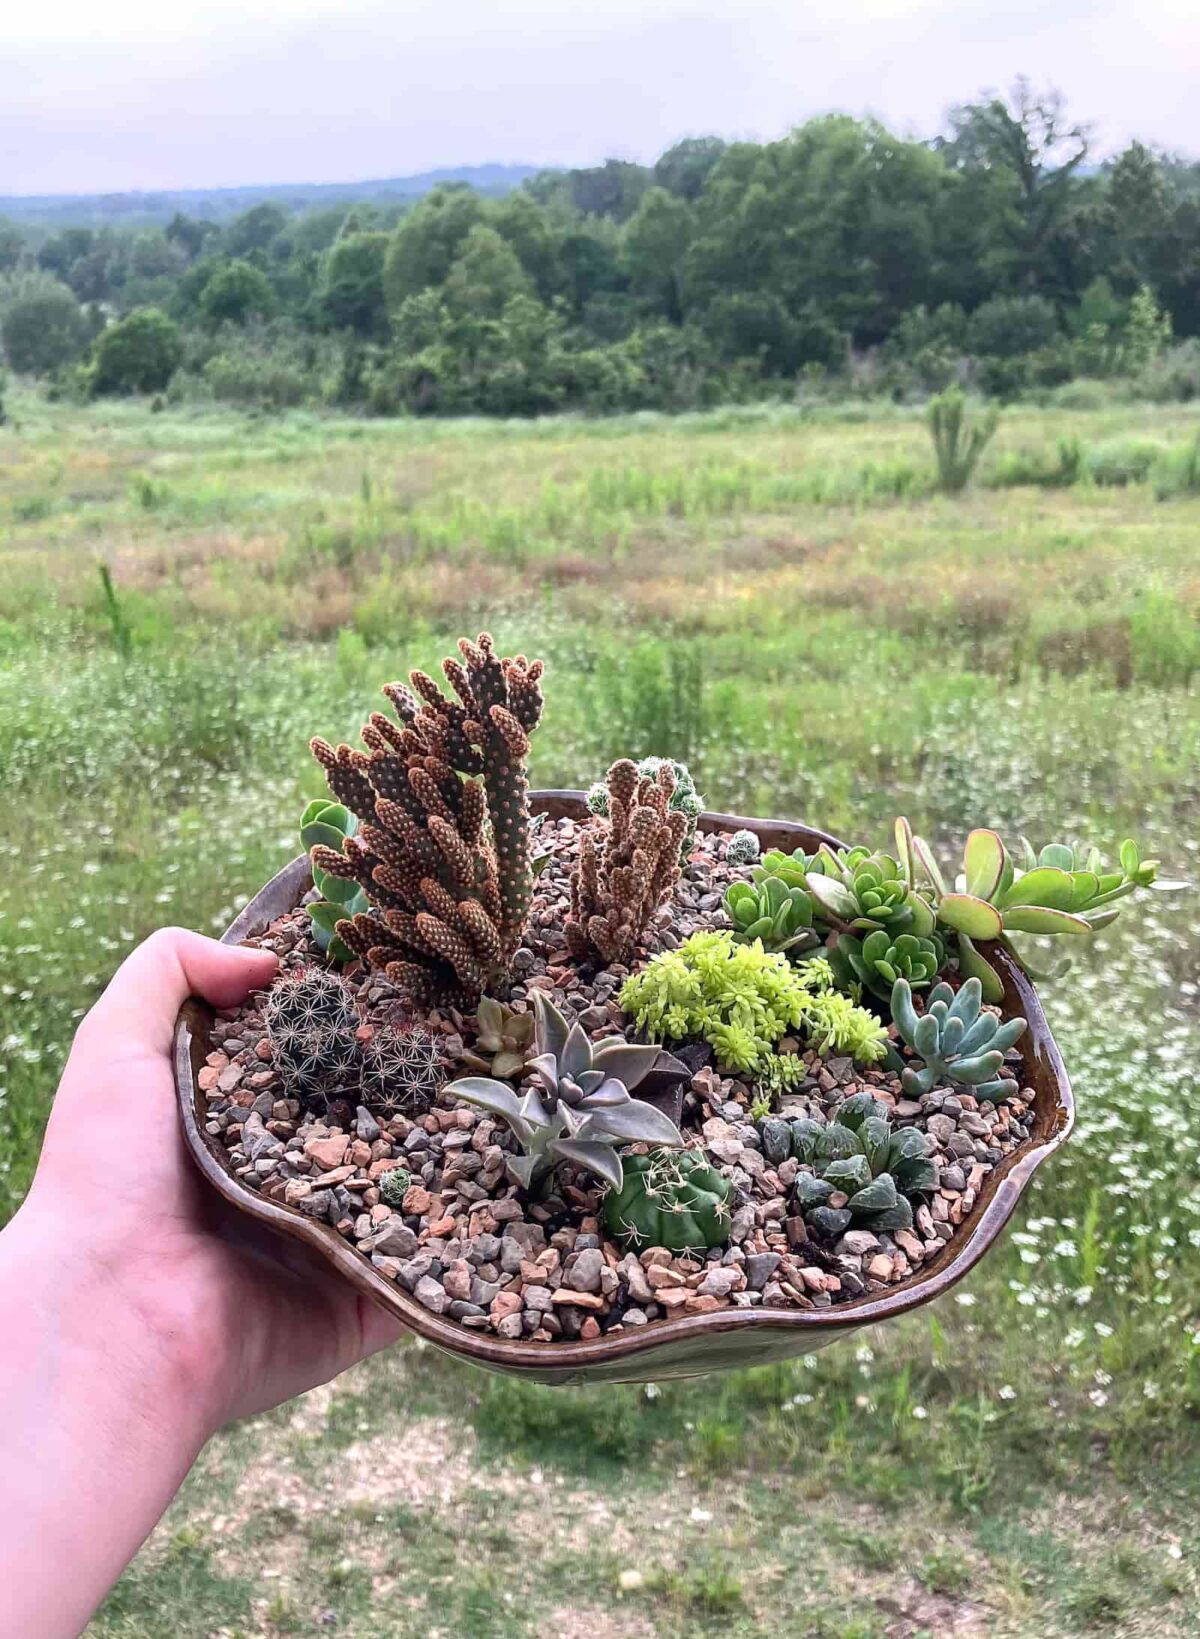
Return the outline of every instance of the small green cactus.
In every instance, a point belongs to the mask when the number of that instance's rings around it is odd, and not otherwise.
[[[635,1249],[656,1245],[677,1251],[701,1251],[724,1244],[729,1238],[731,1219],[729,1203],[733,1187],[696,1149],[673,1150],[657,1148],[644,1155],[635,1155],[624,1158],[624,1180],[620,1190],[610,1190],[604,1201],[604,1220],[612,1237]]]
[[[396,1166],[385,1172],[380,1179],[378,1184],[381,1202],[398,1210],[402,1208],[405,1196],[412,1183],[411,1174],[403,1166]]]
[[[1023,1034],[1027,1022],[1019,1017],[1003,1023],[993,1014],[982,1009],[982,987],[977,977],[966,980],[956,994],[948,984],[940,984],[930,993],[924,1015],[916,1015],[909,982],[899,977],[893,987],[891,1001],[893,1018],[901,1037],[924,1066],[919,1070],[909,1066],[902,1071],[902,1084],[910,1097],[920,1097],[939,1084],[951,1081],[973,1087],[978,1098],[993,1099],[1006,1092],[1006,1083],[996,1077],[1007,1051]]]
[[[651,755],[635,763],[638,780],[656,779],[660,768],[666,763],[674,774],[675,785],[668,804],[668,811],[679,811],[685,814],[687,822],[680,845],[680,861],[685,861],[690,854],[695,841],[697,819],[704,809],[704,800],[696,791],[694,780],[686,764],[676,761]],[[607,818],[609,811],[609,796],[606,781],[597,781],[590,786],[585,796],[585,805],[591,814]]]
[[[740,829],[731,836],[726,846],[725,858],[728,865],[741,866],[755,863],[759,859],[761,850],[758,837],[752,832],[746,829]]]

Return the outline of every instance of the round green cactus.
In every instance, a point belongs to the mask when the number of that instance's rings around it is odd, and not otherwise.
[[[724,1244],[730,1235],[731,1216],[728,1203],[732,1192],[730,1183],[696,1150],[675,1151],[658,1147],[646,1155],[624,1156],[624,1180],[621,1189],[608,1193],[604,1205],[605,1224],[613,1237],[634,1248],[659,1246],[674,1250],[704,1250]]]

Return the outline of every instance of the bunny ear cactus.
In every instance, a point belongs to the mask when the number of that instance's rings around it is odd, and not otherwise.
[[[925,1014],[918,1016],[913,1005],[911,987],[902,977],[893,988],[891,1003],[894,1022],[902,1039],[923,1063],[921,1070],[909,1066],[902,1071],[902,1084],[911,1097],[918,1098],[948,1080],[973,1087],[978,1098],[995,1099],[1006,1092],[1006,1082],[996,1078],[1006,1054],[1024,1032],[1027,1023],[1022,1017],[1003,1023],[993,1014],[982,1009],[983,990],[978,978],[967,979],[956,994],[949,985],[939,984],[930,994]]]
[[[1020,867],[997,832],[983,828],[970,832],[964,849],[963,867],[952,891],[948,891],[926,844],[913,836],[906,820],[897,821],[897,836],[911,873],[922,872],[934,890],[937,924],[957,939],[961,971],[981,983],[984,999],[995,1004],[1003,1000],[1003,987],[997,971],[977,947],[978,942],[1000,941],[1033,977],[1060,977],[1070,963],[1063,961],[1052,972],[1038,971],[1022,958],[1009,936],[1026,934],[1073,938],[1090,937],[1117,917],[1117,901],[1156,880],[1158,861],[1144,860],[1132,839],[1121,843],[1119,869],[1107,870],[1098,849],[1078,850],[1065,844],[1051,844],[1037,853],[1023,837],[1020,843]]]
[[[653,1245],[677,1251],[701,1251],[724,1244],[730,1238],[731,1216],[729,1205],[733,1186],[695,1150],[654,1149],[648,1155],[634,1155],[624,1159],[624,1181],[620,1189],[609,1191],[604,1203],[605,1225],[614,1238],[636,1249]]]
[[[319,948],[334,961],[350,961],[353,954],[336,933],[336,922],[369,911],[369,903],[358,882],[330,875],[314,864],[312,868],[314,886],[321,898],[308,907],[314,940]],[[307,852],[322,845],[341,854],[347,838],[354,836],[358,828],[358,821],[348,808],[327,798],[318,798],[308,804],[301,818],[299,832],[301,845]]]
[[[533,995],[535,1056],[529,1062],[538,1079],[520,1098],[505,1082],[485,1077],[464,1077],[450,1084],[446,1092],[506,1122],[524,1153],[507,1158],[507,1171],[513,1182],[528,1190],[548,1176],[559,1162],[570,1162],[590,1172],[615,1191],[623,1188],[624,1174],[618,1146],[634,1142],[681,1147],[684,1140],[672,1121],[655,1106],[633,1098],[631,1092],[653,1068],[661,1051],[656,1045],[632,1044],[618,1037],[594,1046],[579,1023],[571,1025],[540,990]]]

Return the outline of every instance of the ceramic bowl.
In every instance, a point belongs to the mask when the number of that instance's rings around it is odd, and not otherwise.
[[[1072,1096],[1064,1066],[1031,982],[1001,948],[989,953],[1005,984],[1004,1017],[1023,1016],[1029,1025],[1022,1039],[1026,1083],[1036,1092],[1032,1135],[989,1174],[971,1211],[944,1250],[902,1284],[821,1310],[731,1309],[702,1315],[664,1319],[589,1341],[555,1342],[512,1341],[473,1331],[428,1311],[350,1246],[332,1226],[256,1193],[228,1171],[220,1144],[205,1132],[204,1098],[197,1079],[209,1051],[213,1012],[201,1000],[190,999],[179,1013],[174,1044],[175,1078],[186,1146],[205,1178],[232,1206],[279,1233],[305,1243],[365,1296],[397,1315],[409,1329],[440,1350],[489,1369],[555,1385],[653,1380],[763,1364],[818,1350],[841,1337],[928,1304],[962,1279],[997,1241],[1035,1171],[1068,1136],[1073,1122]],[[258,892],[222,937],[234,944],[260,931],[297,904],[311,886],[307,857],[300,855]],[[701,831],[750,829],[766,848],[814,850],[822,841],[837,845],[836,839],[798,823],[706,813],[698,820]],[[543,791],[530,794],[533,811],[583,820],[586,814],[582,791]]]

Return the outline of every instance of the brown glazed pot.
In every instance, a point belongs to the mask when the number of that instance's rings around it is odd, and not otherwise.
[[[205,1132],[204,1101],[196,1079],[210,1049],[211,1009],[195,998],[185,1003],[177,1022],[174,1046],[175,1078],[186,1144],[199,1170],[226,1201],[264,1225],[307,1244],[364,1295],[397,1315],[409,1329],[443,1351],[489,1369],[554,1385],[655,1380],[767,1363],[814,1351],[865,1326],[920,1308],[961,1280],[996,1242],[1035,1170],[1067,1138],[1073,1123],[1073,1102],[1066,1071],[1031,982],[1001,948],[990,954],[1005,983],[1004,1017],[1023,1016],[1030,1026],[1022,1039],[1027,1083],[1036,1093],[1033,1133],[1025,1145],[1002,1160],[986,1181],[973,1208],[946,1249],[903,1284],[823,1310],[732,1309],[695,1316],[666,1319],[590,1341],[556,1342],[511,1341],[473,1331],[432,1313],[378,1271],[330,1226],[252,1191],[225,1168],[220,1145]],[[222,937],[225,943],[239,943],[296,905],[311,885],[307,857],[299,856],[262,888]],[[809,850],[836,839],[800,824],[706,813],[698,820],[701,831],[750,829],[766,848]],[[582,791],[544,791],[531,793],[532,809],[556,817],[585,818]]]

